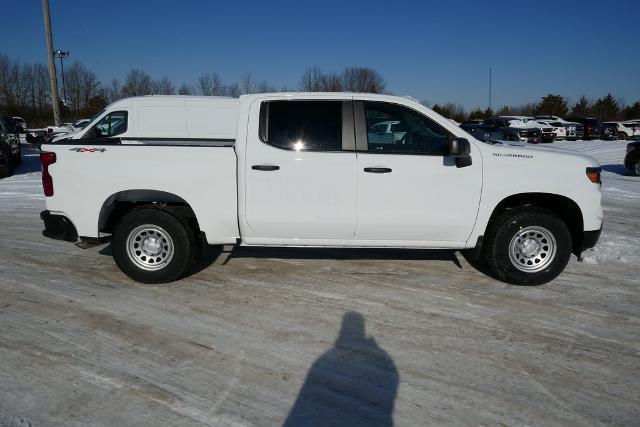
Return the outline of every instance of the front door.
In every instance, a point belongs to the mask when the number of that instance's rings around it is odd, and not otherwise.
[[[453,158],[448,155],[449,140],[453,136],[444,127],[422,113],[401,105],[381,102],[355,103],[358,153],[358,189],[356,241],[364,245],[399,246],[459,247],[467,240],[473,229],[479,205],[482,182],[482,163],[479,150],[471,143],[473,165],[457,168]]]
[[[259,117],[259,127],[254,133],[250,122],[245,163],[245,214],[247,228],[243,240],[249,244],[284,244],[317,245],[330,244],[353,239],[356,222],[356,204],[357,178],[352,106],[350,100],[311,100],[279,100],[255,102],[250,109],[250,118]]]

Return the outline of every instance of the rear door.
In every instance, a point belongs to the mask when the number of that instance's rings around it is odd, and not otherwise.
[[[257,100],[251,105],[249,114],[252,119],[259,116],[259,120],[250,119],[247,138],[247,152],[245,158],[245,218],[247,226],[242,236],[247,244],[285,244],[320,245],[352,240],[355,232],[357,179],[352,104],[350,99],[318,100],[291,100],[275,99],[270,101]]]
[[[452,136],[445,128],[420,112],[398,104],[378,102],[356,102],[354,104],[356,131],[356,142],[358,149],[358,189],[356,242],[363,245],[401,246],[462,247],[471,234],[477,216],[482,184],[482,160],[479,150],[471,143],[472,166],[458,168],[453,158],[448,155],[449,140]],[[393,121],[396,125],[385,140],[369,131],[379,123]]]

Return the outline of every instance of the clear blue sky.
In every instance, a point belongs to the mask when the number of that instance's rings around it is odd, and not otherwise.
[[[366,65],[377,69],[386,79],[389,91],[432,102],[461,102],[466,108],[486,107],[488,95],[488,67],[493,66],[494,106],[532,102],[547,93],[560,93],[575,102],[582,94],[595,98],[610,92],[630,103],[640,99],[640,0],[616,1],[428,1],[275,1],[118,0],[100,1],[50,0],[55,49],[71,50],[71,59],[80,60],[106,82],[115,77],[122,80],[130,68],[141,68],[156,78],[167,76],[178,86],[184,82],[193,84],[203,72],[217,71],[228,84],[248,72],[277,86],[297,87],[300,76],[307,67],[317,65],[327,71],[339,71],[345,66]],[[41,0],[14,0],[3,2],[0,52],[27,62],[46,60]]]

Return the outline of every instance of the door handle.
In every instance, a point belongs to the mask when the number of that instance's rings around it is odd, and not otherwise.
[[[253,170],[266,171],[275,171],[280,169],[280,167],[276,165],[253,165],[252,168]]]
[[[364,172],[373,173],[391,173],[392,171],[392,169],[391,168],[381,167],[365,167],[364,170]]]

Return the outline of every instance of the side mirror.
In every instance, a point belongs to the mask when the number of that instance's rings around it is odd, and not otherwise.
[[[466,167],[472,165],[472,159],[470,155],[471,151],[470,143],[467,139],[461,138],[452,138],[449,143],[449,155],[455,158],[456,166],[457,168]]]

